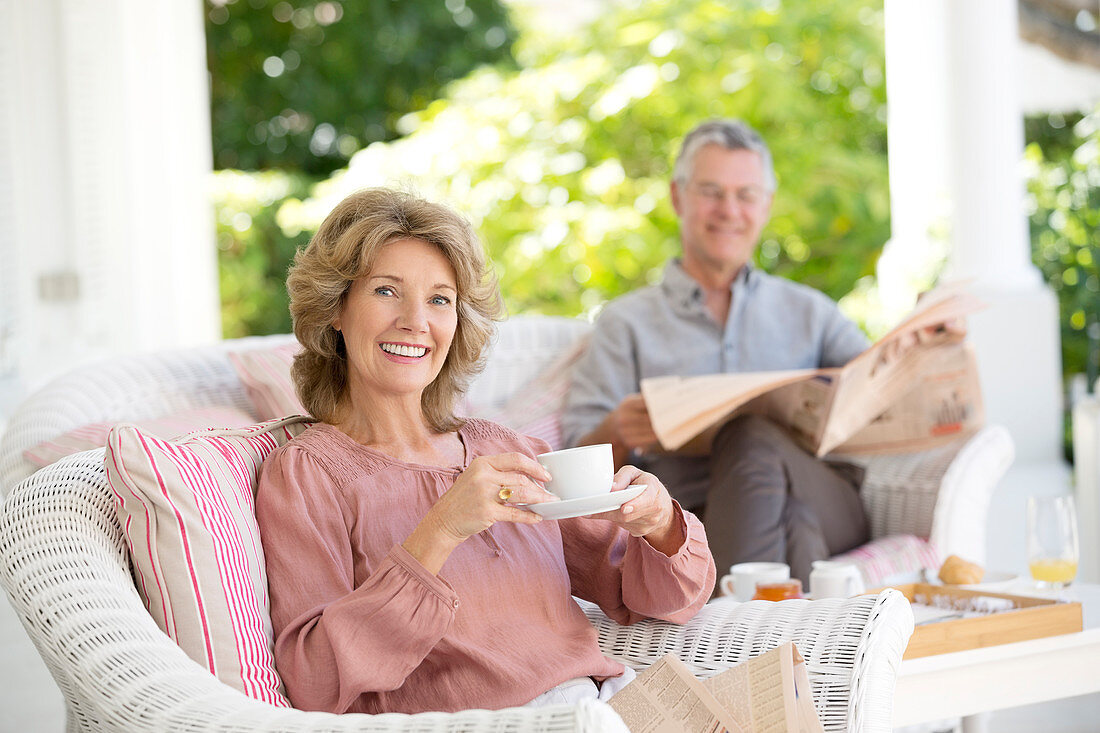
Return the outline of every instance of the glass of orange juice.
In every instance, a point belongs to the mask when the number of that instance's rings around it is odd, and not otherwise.
[[[1071,495],[1042,497],[1034,496],[1028,498],[1027,511],[1027,540],[1029,568],[1032,577],[1040,587],[1053,588],[1063,588],[1069,585],[1076,575],[1079,556],[1078,531],[1074,500]]]

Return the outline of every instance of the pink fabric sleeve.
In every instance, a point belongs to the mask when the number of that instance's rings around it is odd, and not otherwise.
[[[355,563],[363,558],[351,545],[347,522],[351,516],[330,476],[303,451],[290,446],[272,454],[262,466],[255,503],[266,560],[275,640],[275,661],[292,703],[299,709],[345,712],[361,694],[397,689],[445,634],[454,621],[457,596],[449,584],[428,572],[398,544],[374,568],[367,568],[365,580],[355,588]]]
[[[630,624],[645,618],[655,618],[682,624],[694,616],[708,600],[714,588],[716,570],[702,524],[694,515],[684,510],[673,500],[673,507],[686,539],[675,555],[670,557],[655,549],[642,538],[634,537],[606,520],[580,518],[560,521],[565,556],[574,595],[595,603],[612,619],[621,624]]]

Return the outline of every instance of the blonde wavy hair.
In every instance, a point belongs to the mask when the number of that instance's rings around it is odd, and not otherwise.
[[[403,192],[373,187],[350,194],[331,211],[307,246],[297,251],[287,279],[294,333],[303,348],[293,361],[291,374],[297,393],[307,411],[320,421],[334,423],[348,403],[348,369],[346,349],[342,335],[333,326],[352,282],[368,274],[381,247],[397,239],[418,239],[438,247],[453,268],[457,279],[457,328],[442,370],[423,393],[421,403],[424,416],[431,427],[440,432],[455,431],[463,422],[454,415],[454,406],[472,378],[483,369],[486,348],[503,313],[499,291],[480,242],[468,221],[450,209]]]

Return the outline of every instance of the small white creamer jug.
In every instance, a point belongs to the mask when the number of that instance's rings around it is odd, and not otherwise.
[[[863,591],[863,578],[857,566],[851,563],[838,561],[813,561],[809,581],[811,598],[818,599],[833,597],[840,597],[845,598],[855,596]]]

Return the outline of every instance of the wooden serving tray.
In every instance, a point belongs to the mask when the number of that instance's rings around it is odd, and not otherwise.
[[[943,603],[956,603],[965,607],[972,598],[1006,599],[1012,602],[1013,608],[975,617],[938,620],[916,626],[903,657],[907,659],[985,647],[1083,631],[1082,609],[1080,602],[1061,602],[1050,599],[1005,594],[921,583],[893,585],[911,601],[936,598]],[[936,605],[926,601],[924,605]]]

